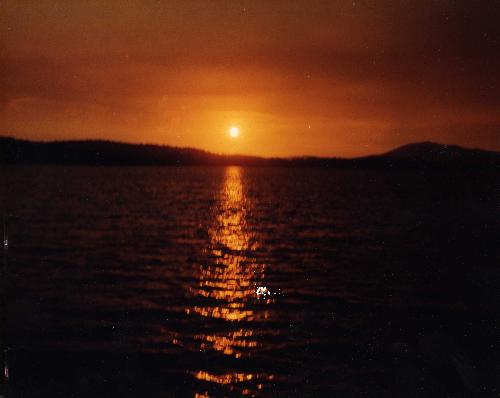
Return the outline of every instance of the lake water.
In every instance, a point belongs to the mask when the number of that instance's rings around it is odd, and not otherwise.
[[[5,338],[8,347],[9,389],[13,396],[134,396],[174,397],[273,396],[283,397],[422,396],[492,396],[498,392],[500,315],[498,258],[498,181],[493,173],[469,174],[279,168],[125,167],[32,167],[2,167],[2,209],[7,229]]]

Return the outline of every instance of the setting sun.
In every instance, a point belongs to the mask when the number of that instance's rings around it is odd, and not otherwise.
[[[239,136],[240,132],[238,127],[236,126],[232,126],[229,131],[229,135],[233,138],[235,138]]]

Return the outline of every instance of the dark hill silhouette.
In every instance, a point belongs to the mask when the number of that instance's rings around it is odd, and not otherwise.
[[[405,145],[384,154],[349,159],[310,157],[280,158],[267,158],[239,155],[219,155],[196,149],[156,145],[134,144],[97,140],[40,142],[23,140],[7,137],[0,137],[0,164],[50,164],[73,165],[229,165],[274,166],[323,167],[365,168],[420,168],[424,167],[435,168],[445,167],[462,168],[497,168],[500,164],[500,153],[474,149],[467,149],[456,146],[449,146],[428,142]]]
[[[428,162],[443,161],[465,161],[474,159],[481,160],[491,159],[493,161],[499,158],[500,153],[476,149],[469,149],[454,145],[446,145],[430,142],[424,142],[420,143],[415,143],[402,146],[383,154],[383,156],[394,158]]]

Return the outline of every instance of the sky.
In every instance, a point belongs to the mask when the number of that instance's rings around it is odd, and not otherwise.
[[[307,155],[347,157],[379,153],[410,142],[431,141],[500,151],[500,3],[496,1],[430,1],[426,0],[376,1],[177,0],[163,1],[43,1],[2,0],[0,8],[0,134],[34,140],[102,139],[200,148],[218,153],[237,153],[267,156],[294,156]],[[228,132],[233,125],[239,127],[240,135],[233,139]]]

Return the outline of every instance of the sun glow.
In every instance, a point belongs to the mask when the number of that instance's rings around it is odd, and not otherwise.
[[[230,137],[235,138],[237,138],[239,136],[240,132],[239,127],[235,126],[233,126],[229,129],[229,133]]]

